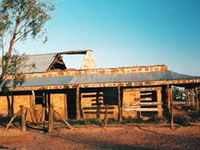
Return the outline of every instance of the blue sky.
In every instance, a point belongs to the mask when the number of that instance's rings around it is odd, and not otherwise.
[[[53,14],[52,19],[48,22],[46,26],[48,33],[48,41],[46,44],[42,44],[39,40],[24,42],[17,47],[20,51],[28,54],[37,53],[45,53],[72,50],[89,49],[93,49],[96,57],[98,67],[115,67],[126,66],[145,65],[164,64],[168,65],[170,69],[177,72],[196,75],[200,75],[200,0],[52,0],[56,7],[56,10]],[[80,63],[72,62],[75,66]],[[68,63],[68,58],[65,58]]]

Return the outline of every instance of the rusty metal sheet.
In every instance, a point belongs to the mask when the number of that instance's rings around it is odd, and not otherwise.
[[[86,75],[74,76],[72,80],[71,82],[70,80],[70,84],[93,83],[97,83],[122,82],[137,82],[154,81],[173,80],[191,79],[200,78],[200,77],[176,73],[171,71],[166,71],[162,72],[143,72],[137,73],[119,74],[96,74]]]
[[[27,59],[26,64],[27,66],[32,65],[34,64],[35,66],[35,68],[31,69],[28,67],[26,69],[26,67],[21,71],[24,73],[34,73],[32,72],[37,73],[46,72],[51,64],[52,64],[57,55],[56,53],[51,53],[47,54],[43,54],[29,55],[25,55],[25,56]],[[0,70],[0,74],[2,72],[1,68]],[[1,61],[1,57],[0,59]]]
[[[69,85],[86,84],[90,84],[119,83],[139,83],[137,82],[145,83],[145,86],[150,85],[154,82],[162,81],[166,81],[173,84],[175,83],[174,81],[180,80],[178,81],[184,80],[184,83],[190,83],[190,80],[199,79],[200,79],[200,77],[181,74],[170,71],[165,71],[163,72],[142,72],[138,73],[120,74],[90,74],[86,75],[68,76],[47,77],[31,78],[27,78],[23,84],[17,86],[20,87],[42,86],[61,85]],[[10,88],[12,84],[12,80],[8,85]]]

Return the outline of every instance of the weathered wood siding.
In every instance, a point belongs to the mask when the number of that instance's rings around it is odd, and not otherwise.
[[[31,103],[32,97],[31,95],[15,95],[12,97],[13,96],[9,96],[11,107],[9,108],[13,109],[13,113],[17,113],[19,111],[20,107],[20,105],[24,105],[22,106],[29,108],[31,107]],[[6,116],[7,114],[8,116],[8,98],[5,96],[0,96],[0,115]]]
[[[54,93],[56,94],[51,94],[50,97],[52,106],[53,104],[53,109],[59,113],[65,121],[67,118],[67,95],[64,93]],[[55,113],[55,118],[58,119],[60,119],[59,116],[58,117]]]
[[[0,96],[0,115],[3,115],[4,116],[8,114],[8,101],[6,96]]]
[[[123,117],[126,118],[130,118],[143,117],[144,112],[145,113],[149,113],[154,112],[158,115],[156,116],[162,117],[162,111],[163,113],[162,104],[162,99],[161,88],[159,87],[153,87],[151,88],[140,88],[124,89],[123,94],[123,102],[122,107]]]
[[[136,109],[139,109],[140,107],[140,91],[137,89],[127,89],[123,91],[122,109],[122,115],[124,118],[128,118],[129,117],[133,118],[137,117],[137,111],[133,111]]]
[[[31,107],[31,103],[32,95],[21,95],[17,96],[14,96],[14,113],[17,113],[20,109],[20,105],[22,105],[26,108],[30,108]]]

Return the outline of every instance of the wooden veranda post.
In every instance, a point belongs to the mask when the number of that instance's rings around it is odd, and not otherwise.
[[[20,113],[21,110],[19,110],[11,119],[7,125],[5,129],[8,130],[8,129],[11,125],[11,124],[18,115],[20,115],[21,111]]]
[[[35,91],[32,90],[31,92],[32,92],[31,105],[32,106],[36,105],[35,104]]]
[[[76,120],[80,120],[80,86],[77,86],[76,91]]]
[[[121,94],[121,90],[120,86],[117,87],[118,91],[118,121],[121,122],[122,122],[122,105]]]
[[[20,105],[21,119],[21,130],[22,132],[26,131],[26,124],[25,113],[25,109],[23,105]]]
[[[185,91],[185,93],[186,105],[189,106],[189,99],[188,92],[188,88],[186,86]]]
[[[197,91],[196,95],[197,94],[196,96],[197,100],[197,109],[199,112],[200,108],[200,95],[199,91],[200,93],[199,88],[198,86],[196,93]]]
[[[199,106],[198,95],[198,88],[196,86],[194,90],[195,90],[195,101],[196,109],[199,110]]]
[[[96,97],[96,117],[99,121],[101,115],[101,111],[100,106],[101,106],[100,99],[100,95],[101,95],[99,91],[98,90]]]
[[[54,110],[53,112],[53,107],[54,106],[50,105],[49,114],[48,128],[48,132],[52,132],[53,130],[53,125],[54,119],[53,121],[53,116]]]
[[[104,122],[104,127],[106,127],[107,126],[108,118],[107,119],[108,111],[108,105],[106,103],[105,107],[105,111]]]
[[[166,107],[165,105],[166,111],[165,112],[168,117],[170,114],[171,103],[172,95],[172,87],[171,89],[170,85],[167,85],[165,88],[165,101]]]
[[[171,115],[170,122],[170,126],[173,130],[174,126],[174,114],[173,101],[171,104]]]
[[[173,130],[174,126],[174,117],[173,102],[173,95],[171,85],[168,85],[167,88],[168,93],[167,91],[167,97],[168,107],[170,114],[170,126]]]

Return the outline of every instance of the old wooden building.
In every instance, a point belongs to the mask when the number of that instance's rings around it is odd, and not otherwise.
[[[54,109],[65,119],[88,119],[92,118],[103,119],[106,111],[108,118],[113,118],[121,120],[123,118],[134,118],[139,116],[142,117],[147,117],[151,115],[156,115],[161,117],[169,111],[172,98],[172,85],[184,87],[188,89],[194,89],[200,85],[200,77],[181,74],[170,71],[166,65],[125,67],[119,68],[95,68],[96,64],[91,51],[70,51],[72,52],[59,53],[55,54],[35,55],[30,56],[29,63],[35,62],[36,66],[36,70],[33,72],[24,71],[25,81],[23,84],[16,87],[8,100],[7,96],[1,92],[0,99],[0,115],[7,115],[11,109],[14,114],[19,110],[19,106],[23,105],[28,108],[34,108],[39,109],[44,107],[47,112],[50,105],[53,105]],[[82,69],[78,70],[74,69],[68,69],[61,57],[62,54],[86,54],[86,57],[82,66]]]

